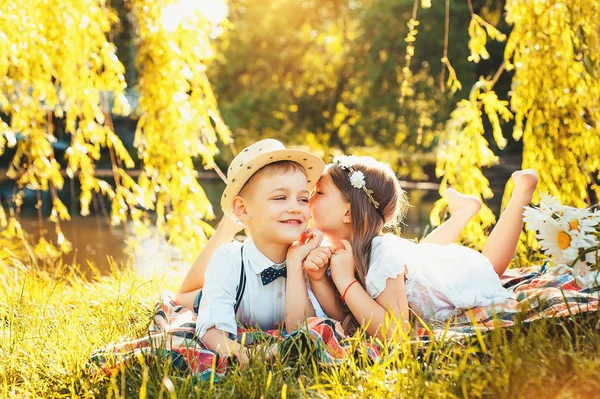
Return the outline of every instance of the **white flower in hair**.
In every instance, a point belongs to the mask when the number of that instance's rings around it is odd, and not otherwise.
[[[350,178],[350,182],[352,186],[358,189],[361,189],[365,187],[365,183],[364,174],[360,171],[355,171],[351,174]]]
[[[333,162],[339,164],[342,169],[348,169],[352,168],[353,164],[350,159],[350,157],[343,155],[339,155],[341,156],[336,156],[333,160]]]

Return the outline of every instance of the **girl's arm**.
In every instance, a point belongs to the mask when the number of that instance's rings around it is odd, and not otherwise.
[[[391,338],[396,334],[402,333],[401,338],[409,333],[409,311],[404,279],[404,273],[395,278],[386,280],[386,287],[382,293],[374,300],[359,283],[355,283],[350,286],[353,280],[344,280],[337,288],[346,291],[344,300],[354,316],[362,326],[367,328],[367,333],[372,336],[376,336],[382,340]],[[387,329],[383,328],[389,322]]]
[[[401,332],[408,333],[408,302],[406,293],[404,276],[406,272],[406,268],[394,278],[387,278],[385,288],[377,298],[377,300],[373,300],[359,282],[355,280],[355,267],[351,244],[346,240],[341,240],[344,249],[338,249],[332,256],[330,261],[333,279],[335,284],[353,315],[362,326],[367,328],[367,333],[372,336],[376,336],[383,340]],[[388,321],[389,323],[384,335],[382,329]]]
[[[177,303],[189,309],[193,308],[194,301],[199,291],[204,285],[206,268],[217,248],[232,241],[236,233],[244,227],[225,215],[218,225],[215,231],[199,255],[193,263],[176,295],[176,299]]]

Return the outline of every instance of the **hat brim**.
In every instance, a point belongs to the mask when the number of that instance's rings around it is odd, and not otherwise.
[[[319,157],[306,151],[289,149],[278,150],[267,152],[256,157],[233,178],[227,185],[221,197],[221,205],[223,213],[228,216],[233,215],[233,208],[232,204],[233,200],[238,194],[244,185],[250,178],[254,174],[261,168],[272,163],[282,161],[289,161],[296,162],[304,168],[307,178],[309,192],[312,190],[323,173],[325,166],[324,161]]]

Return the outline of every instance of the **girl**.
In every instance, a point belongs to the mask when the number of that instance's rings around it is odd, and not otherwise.
[[[224,215],[209,240],[193,263],[175,296],[178,304],[197,312],[200,298],[199,294],[204,284],[206,267],[215,252],[220,246],[230,243],[238,232],[244,229],[243,225],[229,216]],[[429,234],[421,243],[436,243],[442,245],[450,244],[456,241],[466,224],[481,208],[481,202],[475,197],[464,195],[449,187],[445,196],[447,200],[451,217]],[[308,270],[325,266],[332,254],[331,249],[324,245],[313,252],[312,257],[316,263],[308,259]],[[404,209],[405,205],[398,207],[399,211]],[[404,196],[401,201],[405,201]],[[315,258],[315,254],[320,254]]]
[[[385,336],[390,337],[398,327],[406,333],[408,326],[408,308],[425,320],[448,320],[457,309],[484,306],[510,298],[511,294],[502,287],[500,280],[514,253],[523,224],[522,208],[529,203],[537,183],[537,173],[531,169],[514,172],[515,188],[507,206],[489,237],[481,253],[450,242],[459,234],[437,236],[435,240],[418,244],[394,235],[382,235],[383,226],[392,222],[403,213],[407,205],[404,193],[390,167],[371,157],[336,157],[318,182],[315,194],[311,199],[311,211],[314,227],[319,228],[332,243],[339,243],[336,250],[320,247],[312,251],[303,263],[310,278],[312,289],[324,310],[329,316],[344,321],[343,326],[350,333],[359,323],[367,328],[368,334],[384,337],[380,329],[386,317],[392,316]],[[327,263],[331,271],[331,280],[326,275]],[[338,300],[336,289],[341,295]]]

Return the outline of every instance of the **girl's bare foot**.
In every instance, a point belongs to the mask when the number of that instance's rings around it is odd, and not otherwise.
[[[528,203],[530,202],[538,182],[538,176],[537,172],[533,169],[525,169],[523,170],[519,170],[514,172],[511,177],[513,179],[515,186],[513,196],[518,195],[523,202]]]
[[[451,215],[463,215],[470,218],[477,214],[481,208],[482,204],[481,200],[476,197],[463,194],[452,188],[448,188],[445,194],[446,199],[448,204],[449,211]]]

